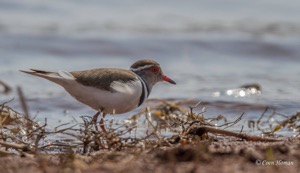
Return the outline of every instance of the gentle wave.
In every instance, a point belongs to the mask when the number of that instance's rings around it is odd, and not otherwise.
[[[248,36],[265,36],[288,37],[300,36],[300,24],[294,23],[285,22],[263,23],[249,23],[245,21],[239,21],[231,23],[222,22],[208,23],[195,22],[178,24],[177,26],[165,26],[153,24],[138,24],[126,25],[115,22],[116,23],[81,24],[69,26],[65,26],[64,24],[54,22],[45,24],[29,25],[23,24],[25,25],[15,23],[13,24],[2,23],[0,20],[0,32],[5,33],[15,33],[48,34],[54,34],[75,35],[83,37],[92,35],[93,36],[103,36],[109,34],[113,35],[115,34],[119,35],[130,34],[166,34],[170,35],[177,34],[197,34],[201,35],[210,34],[240,34]]]

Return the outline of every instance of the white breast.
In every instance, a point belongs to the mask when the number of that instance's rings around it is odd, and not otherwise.
[[[99,88],[87,86],[80,84],[74,80],[68,80],[68,84],[64,84],[63,87],[74,97],[81,102],[89,106],[98,111],[101,110],[106,113],[111,114],[119,114],[131,111],[137,107],[142,93],[142,84],[138,79],[125,84],[125,83],[118,81],[116,81],[111,84],[111,88],[115,91],[113,92],[99,89]]]

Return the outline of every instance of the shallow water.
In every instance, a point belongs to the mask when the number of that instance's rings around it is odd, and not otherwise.
[[[130,0],[126,3],[122,1],[107,2],[101,1],[90,1],[86,3],[79,1],[55,1],[43,2],[32,0],[25,1],[0,1],[0,80],[4,81],[13,87],[21,86],[26,96],[31,115],[38,114],[38,118],[42,120],[47,117],[50,125],[55,126],[61,122],[68,122],[82,115],[93,115],[95,111],[79,103],[72,98],[60,87],[45,80],[22,74],[16,70],[33,68],[51,70],[64,70],[71,71],[105,67],[129,68],[132,63],[141,58],[149,58],[158,61],[162,66],[166,74],[177,82],[176,86],[161,83],[156,86],[151,94],[150,98],[162,98],[181,99],[190,98],[207,102],[206,109],[207,116],[225,115],[230,119],[237,118],[242,112],[246,112],[244,119],[258,119],[266,107],[270,107],[283,114],[290,115],[295,114],[300,108],[300,94],[299,90],[300,82],[300,54],[299,11],[300,3],[290,0],[284,2],[262,1],[242,2],[235,0],[229,2],[209,1],[190,1],[186,2],[172,1],[172,6],[167,2],[163,2],[159,6],[154,2]],[[230,96],[223,94],[216,96],[216,92],[225,93],[229,90],[238,89],[243,85],[257,83],[261,86],[261,94],[253,94],[243,97]],[[0,103],[15,98],[9,105],[15,109],[22,111],[15,91],[7,95],[1,94]],[[140,109],[120,116],[122,120],[128,117]]]

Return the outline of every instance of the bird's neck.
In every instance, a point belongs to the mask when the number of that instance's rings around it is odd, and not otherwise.
[[[143,79],[140,75],[136,74],[137,78],[140,80],[142,88],[142,91],[138,105],[139,106],[147,99],[150,94],[151,90],[152,87],[148,85],[147,81]]]
[[[152,89],[152,85],[149,85],[148,81],[146,80],[141,76],[137,74],[136,74],[140,81],[141,81],[143,89],[143,91],[146,95],[148,97],[149,96]]]

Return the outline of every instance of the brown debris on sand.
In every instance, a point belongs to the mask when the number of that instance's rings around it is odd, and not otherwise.
[[[21,114],[13,110],[4,104],[0,106],[0,170],[16,173],[27,171],[32,172],[114,172],[161,172],[165,173],[172,172],[278,172],[297,172],[300,167],[300,142],[299,135],[294,137],[277,137],[275,133],[286,126],[298,128],[299,118],[298,113],[277,124],[269,129],[270,133],[267,137],[250,135],[243,132],[231,132],[228,127],[235,126],[243,117],[243,113],[235,121],[216,126],[212,123],[225,117],[208,118],[204,117],[205,110],[197,114],[192,111],[200,104],[187,108],[182,105],[187,101],[169,101],[156,99],[151,101],[150,106],[130,118],[129,122],[115,127],[110,122],[107,134],[98,130],[92,122],[91,117],[82,117],[82,121],[75,125],[64,124],[52,129],[47,129],[47,120],[43,123],[38,123],[27,115]],[[134,122],[144,116],[144,125],[147,130],[145,136],[128,135],[135,133],[138,125]],[[47,135],[60,134],[68,136],[73,140],[45,141]],[[161,133],[166,130],[173,134],[166,136]]]
[[[109,173],[112,172],[130,172],[137,173],[141,172],[148,173],[156,172],[161,173],[178,172],[182,173],[197,172],[288,172],[298,172],[299,168],[300,140],[270,143],[239,141],[227,141],[209,142],[205,141],[201,142],[196,145],[178,145],[171,147],[154,148],[150,150],[137,151],[127,150],[118,151],[112,150],[105,150],[91,153],[90,155],[83,155],[76,153],[44,154],[22,157],[16,156],[0,157],[0,169],[16,173],[23,172],[25,168],[28,172],[82,172],[86,173],[99,172]]]

